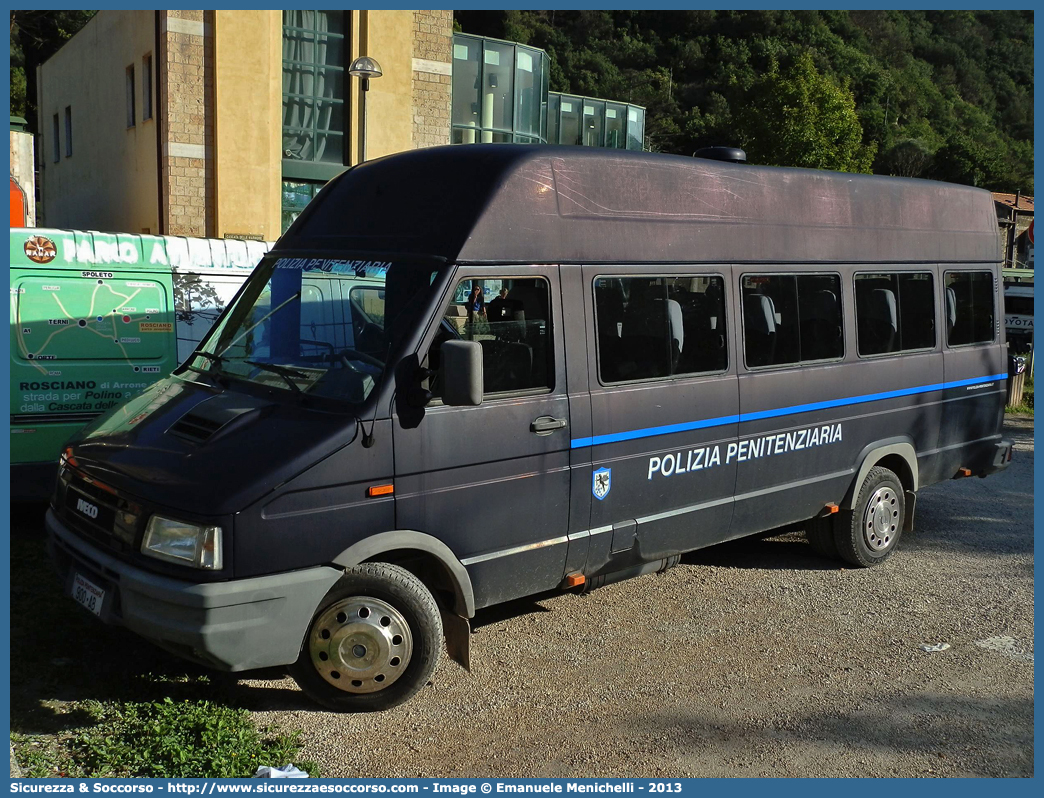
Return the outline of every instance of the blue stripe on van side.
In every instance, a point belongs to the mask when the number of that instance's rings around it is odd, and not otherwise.
[[[632,440],[731,424],[790,415],[818,410],[864,403],[972,385],[985,381],[1008,379],[1006,372],[992,375],[845,398],[785,407],[776,409],[647,428],[571,440],[571,449]]]

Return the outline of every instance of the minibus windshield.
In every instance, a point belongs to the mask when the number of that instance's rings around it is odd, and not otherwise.
[[[391,351],[417,317],[417,311],[428,295],[438,270],[430,266],[374,260],[350,260],[279,253],[268,255],[202,345],[185,364],[194,371],[249,381],[288,392],[357,404],[363,404],[380,381]]]

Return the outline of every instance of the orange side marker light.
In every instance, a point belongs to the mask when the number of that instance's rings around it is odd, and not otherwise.
[[[829,503],[825,506],[829,514],[834,514],[838,513],[840,509],[838,505],[833,503]]]
[[[374,497],[394,494],[394,484],[386,484],[382,485],[372,486],[368,488],[367,493],[368,497]]]
[[[565,586],[568,588],[573,588],[584,584],[586,580],[585,574],[579,573],[574,573],[566,576],[565,581]]]

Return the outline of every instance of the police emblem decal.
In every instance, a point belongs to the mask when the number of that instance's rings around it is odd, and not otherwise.
[[[592,491],[595,498],[602,500],[607,496],[611,488],[611,469],[607,468],[601,468],[593,472],[592,485]]]

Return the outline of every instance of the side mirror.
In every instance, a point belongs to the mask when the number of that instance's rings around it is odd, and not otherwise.
[[[483,370],[482,347],[477,341],[445,341],[441,348],[441,379],[443,404],[451,406],[477,406],[482,403],[483,393]]]

